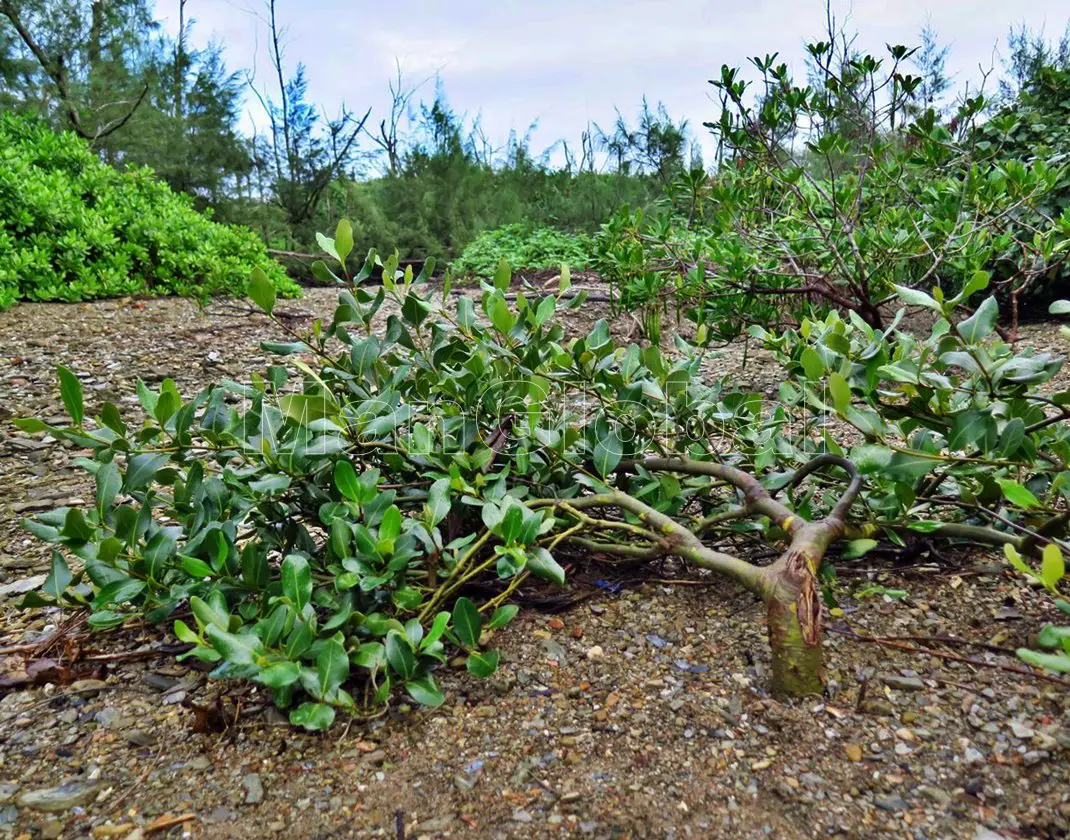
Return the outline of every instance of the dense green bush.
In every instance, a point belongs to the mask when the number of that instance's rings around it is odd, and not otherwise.
[[[460,257],[451,264],[455,274],[491,277],[502,260],[517,270],[531,270],[559,268],[563,265],[582,270],[588,266],[593,245],[591,238],[583,234],[571,234],[553,228],[541,227],[532,228],[521,224],[512,224],[486,231],[477,236],[464,250]]]
[[[377,260],[373,254],[353,281],[344,283],[333,319],[299,336],[279,321],[292,340],[263,345],[282,358],[247,385],[226,380],[186,401],[168,379],[155,392],[139,382],[138,397],[148,419],[134,427],[109,403],[96,420],[86,417],[78,377],[61,367],[60,391],[73,425],[60,429],[30,418],[16,421],[26,432],[47,432],[93,453],[79,462],[97,481],[94,504],[46,512],[25,523],[35,536],[57,546],[51,576],[24,604],[91,607],[90,626],[104,629],[138,618],[174,621],[175,634],[220,677],[251,679],[266,688],[295,724],[322,730],[337,710],[375,715],[401,689],[421,705],[445,701],[435,674],[455,650],[477,678],[493,673],[498,663],[489,632],[511,619],[510,595],[532,578],[563,586],[567,563],[607,556],[633,565],[670,554],[733,580],[766,602],[773,690],[798,696],[822,688],[821,569],[837,556],[860,557],[884,539],[903,546],[912,536],[1010,547],[1023,565],[1043,557],[1042,579],[1054,590],[1061,581],[1070,499],[1070,392],[1047,388],[1063,361],[1052,355],[1018,351],[995,335],[997,301],[990,296],[965,320],[962,301],[985,290],[990,279],[979,273],[956,298],[942,299],[899,287],[903,301],[932,310],[937,324],[921,339],[891,327],[876,331],[856,315],[803,321],[796,332],[754,331],[784,367],[775,403],[726,381],[702,381],[703,351],[678,339],[672,352],[616,344],[603,320],[582,338],[567,339],[557,313],[584,300],[568,293],[567,273],[554,293],[506,300],[511,276],[504,268],[473,297],[442,295],[391,257],[381,261],[383,284],[372,291],[359,286]],[[270,316],[277,298],[267,278],[255,271],[248,294]],[[343,264],[352,249],[352,229],[345,223],[322,246]],[[757,544],[776,548],[780,559],[759,567],[735,555]],[[848,442],[828,419],[855,427]],[[387,299],[397,314],[380,315]]]
[[[1050,219],[1070,218],[1070,68],[1041,65],[1015,98],[974,131],[970,138],[976,157],[996,165],[1009,161],[1042,162],[1058,173],[1053,186],[1036,206],[1019,208],[1013,215],[1014,232],[1017,239],[1031,240],[1037,228],[1043,229]],[[1038,311],[1070,286],[1070,269],[1065,260],[1054,261],[1045,271],[1032,276],[1023,276],[1013,248],[995,267],[995,281],[1014,305]]]
[[[1010,115],[991,122],[991,143],[980,150],[969,132],[987,106],[982,96],[966,99],[946,125],[930,109],[910,120],[904,107],[917,80],[896,70],[907,48],[889,47],[891,57],[830,58],[828,42],[808,45],[814,61],[828,67],[827,85],[797,84],[774,56],[754,60],[765,96],[755,103],[741,71],[725,66],[714,84],[724,105],[720,119],[711,125],[725,150],[724,165],[711,177],[702,172],[681,173],[672,185],[661,214],[618,213],[598,236],[596,268],[620,289],[620,298],[631,307],[660,297],[673,298],[718,338],[732,338],[750,324],[790,323],[833,309],[858,312],[871,327],[882,328],[895,285],[928,290],[934,286],[951,298],[981,270],[991,274],[995,293],[1015,299],[1023,289],[1059,286],[1057,268],[1070,250],[1070,214],[1056,199],[1070,172],[1065,156],[1026,153],[991,154],[992,145],[1006,142],[1021,126]],[[1003,310],[1013,324],[1019,311],[1011,304]]]
[[[262,242],[248,229],[220,224],[193,209],[190,197],[174,193],[147,168],[120,173],[97,158],[84,142],[71,133],[56,134],[41,122],[9,114],[0,116],[0,308],[20,300],[79,300],[138,293],[202,296],[242,293],[251,267],[262,267],[281,294],[295,297],[300,291],[266,255]]]

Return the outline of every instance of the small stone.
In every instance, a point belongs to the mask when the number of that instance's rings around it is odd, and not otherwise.
[[[381,765],[387,761],[387,753],[383,750],[379,749],[365,755],[363,759],[366,763],[374,765]]]
[[[825,779],[819,775],[809,772],[799,775],[799,781],[806,787],[812,789],[820,789],[825,787],[827,783]]]
[[[88,698],[96,697],[107,685],[104,681],[96,679],[83,679],[72,682],[69,687],[70,693],[79,694]]]
[[[863,753],[861,746],[853,743],[845,745],[845,752],[849,761],[854,762],[858,762],[862,761]]]
[[[1023,755],[1023,761],[1026,766],[1031,766],[1035,765],[1049,757],[1049,752],[1042,750],[1030,750]]]
[[[29,791],[18,796],[16,802],[19,806],[39,811],[52,812],[66,811],[78,806],[84,806],[93,802],[102,787],[101,783],[93,783],[73,782],[56,787]]]
[[[604,651],[602,647],[598,645],[590,647],[586,652],[586,656],[588,660],[593,661],[604,659]]]
[[[907,810],[909,806],[899,795],[893,794],[894,795],[877,796],[875,800],[876,807],[886,811],[893,812]]]
[[[241,782],[246,791],[245,798],[245,804],[253,805],[261,803],[264,797],[264,791],[261,780],[258,774],[251,773],[244,776]]]
[[[970,765],[975,764],[980,764],[985,762],[985,755],[972,747],[967,747],[964,751],[963,757],[966,764]]]
[[[563,620],[557,617],[549,619],[548,625],[551,630],[558,631],[565,629],[565,624]]]
[[[935,803],[942,806],[948,804],[951,800],[950,794],[940,788],[930,785],[921,785],[916,788],[918,794]]]
[[[2,782],[0,785],[0,806],[4,806],[13,801],[19,789],[19,784],[11,782]]]
[[[921,679],[914,677],[905,677],[897,675],[886,675],[882,677],[882,681],[890,688],[903,691],[921,691],[925,690],[925,684]]]
[[[1020,739],[1031,739],[1035,733],[1032,727],[1025,723],[1020,721],[1011,721],[1009,725],[1015,738]]]
[[[134,729],[126,734],[126,738],[128,742],[135,746],[146,747],[155,745],[158,739],[152,733],[142,729]]]
[[[534,818],[530,812],[523,810],[515,810],[512,817],[513,821],[521,823],[529,823],[533,822]]]

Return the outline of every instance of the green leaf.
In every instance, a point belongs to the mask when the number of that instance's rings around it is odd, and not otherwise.
[[[99,610],[108,606],[127,603],[140,595],[146,588],[145,582],[135,578],[124,578],[112,582],[101,588],[92,602],[93,610]]]
[[[42,587],[42,592],[58,601],[73,579],[73,575],[65,559],[61,553],[54,551],[52,557],[51,570]]]
[[[835,371],[829,374],[828,383],[829,391],[833,401],[833,405],[840,414],[845,414],[851,403],[851,390],[850,386],[844,377]]]
[[[260,267],[255,267],[252,271],[248,285],[247,292],[250,299],[268,315],[272,314],[276,301],[276,291],[271,281],[265,272]]]
[[[435,617],[431,626],[420,645],[420,649],[426,649],[440,639],[444,633],[451,617],[450,613],[445,611],[440,611]]]
[[[304,703],[290,712],[289,719],[292,725],[301,727],[309,731],[321,731],[329,729],[335,718],[335,711],[331,706],[321,703]]]
[[[858,539],[846,543],[841,557],[845,560],[851,560],[859,558],[865,555],[874,549],[878,544],[877,540],[869,539]]]
[[[174,634],[179,640],[185,643],[199,644],[201,640],[199,636],[182,620],[176,620],[174,623]]]
[[[535,316],[535,322],[536,326],[541,326],[554,315],[556,304],[556,299],[552,296],[547,296],[541,300],[537,308]]]
[[[337,251],[334,240],[326,236],[319,232],[316,232],[316,239],[322,251],[335,258],[337,261],[342,262]]]
[[[508,335],[512,329],[516,321],[515,317],[504,298],[499,295],[493,295],[488,298],[486,306],[488,316],[495,328],[504,335]]]
[[[595,445],[593,453],[594,466],[600,475],[605,476],[613,472],[621,461],[623,453],[623,443],[615,430],[609,430]]]
[[[335,463],[334,472],[334,481],[337,488],[342,495],[351,501],[360,502],[362,497],[360,484],[355,470],[350,462],[346,460],[340,460]]]
[[[67,412],[75,426],[81,426],[84,416],[83,387],[77,376],[65,366],[59,365],[57,371],[59,380],[61,397]]]
[[[427,506],[431,525],[435,525],[442,521],[450,512],[452,505],[450,498],[450,481],[447,477],[434,482],[429,489],[428,494]]]
[[[230,621],[230,615],[225,608],[225,602],[221,603],[216,599],[212,598],[205,600],[197,596],[191,596],[190,601],[191,610],[202,628],[212,625],[224,630],[229,629]]]
[[[259,638],[251,634],[233,634],[223,630],[214,624],[209,624],[204,631],[206,637],[215,649],[220,652],[227,661],[239,665],[248,665],[255,664],[257,659],[263,652],[263,646]]]
[[[316,660],[317,670],[317,683],[321,697],[329,697],[339,688],[348,676],[350,663],[346,651],[338,641],[332,639],[322,646]]]
[[[445,700],[445,696],[431,675],[428,675],[420,679],[407,681],[405,687],[411,698],[420,705],[434,708],[442,705]]]
[[[817,351],[808,346],[801,352],[800,361],[807,379],[818,380],[824,375],[825,369],[824,363]]]
[[[1049,306],[1049,313],[1055,315],[1070,315],[1070,300],[1056,300]]]
[[[565,572],[553,557],[548,550],[540,546],[528,550],[527,568],[536,576],[553,582],[562,587],[565,583]]]
[[[955,416],[948,439],[948,448],[953,451],[962,451],[976,447],[983,442],[988,443],[985,438],[995,438],[995,424],[990,412],[974,411],[968,411]],[[987,451],[987,446],[981,447]]]
[[[481,679],[489,677],[497,670],[500,656],[498,651],[489,651],[485,653],[472,653],[468,656],[466,664],[468,672]]]
[[[1065,564],[1059,547],[1052,542],[1043,549],[1040,579],[1048,590],[1054,591],[1057,584],[1061,581],[1065,574]]]
[[[213,569],[202,559],[190,556],[183,556],[181,559],[181,567],[187,574],[194,578],[202,579],[213,576]]]
[[[415,674],[417,667],[417,662],[408,636],[403,632],[393,629],[388,632],[385,642],[385,652],[387,661],[392,669],[405,680],[411,679]]]
[[[977,270],[965,284],[959,293],[954,299],[956,303],[967,300],[972,295],[987,288],[990,282],[991,277],[990,273],[982,270]]]
[[[971,344],[980,341],[992,333],[994,329],[998,315],[998,304],[995,297],[988,297],[969,318],[959,323],[955,328],[964,341]]]
[[[454,631],[463,646],[470,649],[474,649],[478,646],[482,625],[482,616],[474,603],[466,597],[459,597],[453,606],[453,625]]]
[[[1014,546],[1006,542],[1003,547],[1004,554],[1006,558],[1016,570],[1029,577],[1034,579],[1038,579],[1037,574],[1027,565]]]
[[[141,453],[129,458],[124,485],[124,490],[127,494],[143,489],[149,485],[157,473],[169,460],[170,455],[159,453]]]
[[[299,679],[301,671],[299,663],[287,661],[278,663],[261,669],[256,678],[258,682],[270,688],[277,689],[291,685]]]
[[[400,509],[395,505],[390,505],[384,512],[379,525],[378,536],[380,540],[388,540],[393,541],[397,539],[401,532],[402,519]]]
[[[1034,494],[1025,487],[1014,481],[1006,479],[996,479],[1006,499],[1013,504],[1024,509],[1031,509],[1040,507],[1040,503]]]
[[[498,290],[504,292],[508,290],[510,286],[512,277],[512,270],[508,262],[504,258],[498,264],[493,279],[494,287]]]
[[[335,253],[340,262],[344,264],[347,258],[352,251],[354,244],[352,226],[348,219],[342,218],[337,224],[334,241]]]
[[[310,600],[312,591],[312,576],[311,569],[307,560],[304,556],[297,554],[290,554],[284,560],[281,567],[282,592],[294,606],[297,612],[301,613]]]
[[[118,465],[114,461],[101,465],[96,474],[96,500],[98,512],[103,520],[113,503],[121,488],[123,480]]]
[[[69,508],[66,513],[61,533],[65,538],[79,542],[86,542],[93,538],[93,530],[88,523],[80,509],[76,508]]]
[[[487,625],[488,629],[498,629],[505,626],[516,616],[519,611],[519,606],[512,604],[507,604],[496,608]]]
[[[1061,673],[1070,673],[1070,656],[1063,654],[1057,654],[1043,653],[1024,648],[1019,648],[1016,653],[1023,661],[1036,667]]]
[[[1050,649],[1062,649],[1064,640],[1070,639],[1070,627],[1058,627],[1050,623],[1045,625],[1037,636],[1037,645],[1043,648]]]
[[[279,408],[284,415],[301,425],[306,425],[323,418],[336,416],[340,410],[336,402],[327,395],[291,394],[279,399]]]
[[[940,304],[931,296],[924,292],[919,290],[895,284],[892,285],[897,294],[906,304],[916,306],[922,306],[938,313],[942,311]]]

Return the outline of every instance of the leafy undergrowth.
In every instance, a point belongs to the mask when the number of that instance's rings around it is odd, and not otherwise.
[[[0,309],[20,300],[52,300],[75,301],[134,294],[175,294],[199,298],[243,294],[251,268],[261,267],[282,296],[297,297],[301,291],[268,255],[260,239],[247,228],[213,222],[210,216],[196,211],[189,196],[173,192],[147,168],[122,173],[101,161],[74,133],[54,133],[45,124],[11,114],[0,115]]]
[[[512,224],[482,232],[466,247],[459,258],[452,263],[451,268],[456,274],[490,278],[502,262],[520,270],[560,269],[564,264],[575,270],[582,270],[590,264],[593,245],[591,237],[584,234],[567,232],[548,227],[531,227],[521,224]]]

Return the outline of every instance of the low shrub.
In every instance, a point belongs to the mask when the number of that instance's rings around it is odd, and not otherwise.
[[[188,196],[174,193],[147,168],[121,173],[99,160],[82,140],[70,133],[55,133],[43,123],[11,114],[0,115],[0,308],[12,305],[16,300],[73,301],[139,293],[172,294],[200,297],[219,294],[241,294],[253,266],[262,268],[281,295],[298,296],[300,290],[267,255],[259,238],[248,229],[216,223],[208,215],[196,212]]]
[[[464,250],[460,257],[451,264],[455,274],[492,277],[502,260],[518,270],[556,269],[564,265],[581,271],[591,262],[592,240],[588,235],[565,232],[551,227],[530,228],[521,224],[512,224],[486,231],[478,235]]]
[[[290,340],[262,345],[281,360],[245,384],[226,380],[186,401],[171,382],[136,388],[147,420],[132,424],[110,403],[93,419],[86,417],[78,377],[60,368],[60,392],[73,424],[62,429],[31,418],[16,421],[25,432],[47,432],[92,453],[78,461],[97,481],[93,504],[46,512],[25,523],[32,534],[56,546],[51,576],[24,604],[89,607],[89,625],[106,630],[132,619],[170,621],[192,656],[215,664],[214,677],[251,679],[269,691],[296,726],[326,729],[338,711],[376,715],[401,690],[418,703],[435,706],[445,699],[435,671],[455,656],[478,678],[496,671],[493,632],[517,612],[508,602],[521,585],[562,586],[572,563],[640,564],[671,555],[730,579],[765,602],[772,655],[770,689],[793,697],[822,691],[822,580],[835,557],[859,558],[884,540],[903,546],[913,538],[1009,547],[1029,563],[1043,557],[1042,577],[1053,590],[1061,583],[1070,496],[1070,392],[1049,389],[1062,359],[1017,349],[996,336],[997,301],[989,296],[965,319],[962,301],[985,291],[990,278],[978,273],[955,299],[898,287],[904,302],[930,309],[937,320],[928,337],[915,337],[897,328],[904,309],[884,331],[834,312],[784,335],[753,329],[785,371],[774,403],[731,382],[702,380],[704,352],[678,338],[672,351],[615,343],[604,320],[581,338],[567,339],[558,313],[585,300],[570,291],[567,271],[555,293],[506,300],[512,277],[504,266],[479,288],[479,300],[429,288],[394,256],[381,261],[383,284],[371,290],[360,286],[378,260],[373,253],[353,281],[344,283],[333,318],[300,335],[275,318]],[[327,253],[343,266],[352,248],[352,227],[342,222],[334,238],[319,237]],[[270,316],[277,298],[265,275],[254,271],[249,296]],[[763,566],[743,559],[761,546],[780,556]],[[381,315],[387,299],[397,314]]]

